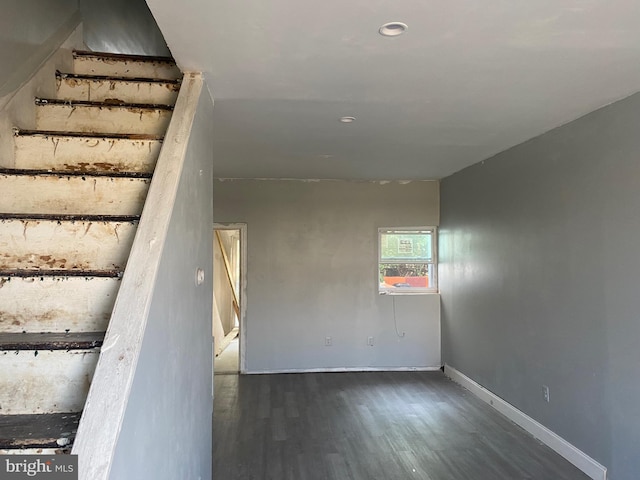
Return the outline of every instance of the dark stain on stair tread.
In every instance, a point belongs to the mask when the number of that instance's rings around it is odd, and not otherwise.
[[[105,102],[95,101],[65,100],[42,98],[35,98],[35,103],[37,106],[56,105],[73,108],[78,107],[118,108],[144,110],[164,110],[171,111],[175,108],[171,105],[161,104],[146,104]]]
[[[50,414],[38,414],[0,415],[0,449],[32,448],[61,448],[57,441],[62,438],[67,439],[70,443],[64,448],[68,448],[75,438],[81,413],[54,413]]]
[[[38,136],[53,137],[90,138],[110,140],[125,140],[162,141],[164,137],[162,136],[150,134],[125,134],[109,133],[87,132],[60,131],[38,130],[23,130],[17,129],[13,132],[15,136]]]
[[[28,278],[40,278],[44,279],[46,277],[83,277],[90,279],[95,277],[108,278],[120,278],[124,272],[120,269],[100,270],[58,270],[54,269],[48,270],[44,270],[8,269],[5,270],[0,270],[0,277],[13,278],[13,277]]]
[[[152,173],[144,172],[115,171],[113,170],[104,171],[96,170],[46,170],[24,169],[0,168],[0,175],[28,176],[83,177],[102,177],[125,178],[131,178],[148,179],[152,178]]]
[[[162,79],[147,77],[136,77],[114,76],[83,74],[65,73],[57,71],[55,76],[61,79],[72,79],[85,80],[125,82],[132,83],[144,83],[165,84],[169,84],[177,89],[181,83],[181,79]]]
[[[26,214],[6,213],[0,213],[0,221],[5,220],[32,220],[36,221],[40,220],[60,222],[105,222],[126,223],[130,223],[134,224],[139,222],[140,216],[138,215],[87,215],[81,214],[77,215],[59,214],[36,214],[30,213]]]
[[[103,52],[80,50],[74,50],[72,54],[76,57],[90,57],[126,60],[137,62],[154,63],[166,63],[175,66],[175,61],[172,57],[160,56],[151,56],[130,54],[126,54]]]
[[[97,348],[103,344],[105,332],[83,332],[81,333],[0,333],[0,351],[8,351],[25,350],[36,351],[40,350],[44,351],[57,350],[80,350]]]

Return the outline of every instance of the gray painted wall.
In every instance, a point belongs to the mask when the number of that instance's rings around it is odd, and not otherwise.
[[[609,468],[611,480],[636,480],[640,471],[640,334],[638,277],[640,273],[640,137],[636,128],[640,122],[640,95],[634,95],[444,179],[441,186],[440,282],[443,307],[443,357],[446,362],[522,410]],[[550,386],[550,403],[543,402],[542,384]]]
[[[212,459],[212,351],[211,324],[212,300],[212,176],[211,119],[213,106],[207,91],[203,89],[189,143],[187,155],[154,292],[149,319],[123,424],[115,454],[110,478],[140,480],[210,479]],[[195,274],[198,267],[206,271],[205,283],[196,287]]]
[[[29,79],[41,64],[50,56],[71,33],[79,21],[78,6],[78,0],[22,0],[2,2],[0,14],[0,98],[14,91],[24,82]]]
[[[170,54],[163,36],[145,1],[141,0],[79,0],[83,21],[85,42],[90,50],[118,53],[165,56]]]
[[[247,224],[246,363],[248,372],[299,370],[303,369],[437,367],[441,365],[440,352],[439,295],[403,296],[380,296],[377,292],[377,227],[437,225],[439,220],[438,182],[387,183],[330,181],[216,180],[214,186],[214,218],[219,223],[235,222]],[[400,339],[395,332],[393,312],[394,297],[398,330],[406,336]],[[326,336],[332,336],[333,347],[324,346]],[[368,335],[376,338],[372,348],[366,344]]]

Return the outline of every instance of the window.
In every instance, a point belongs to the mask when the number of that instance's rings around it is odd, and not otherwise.
[[[428,293],[437,292],[436,251],[436,227],[408,227],[406,228],[379,228],[378,233],[379,259],[378,257],[379,289],[379,294],[394,293]]]

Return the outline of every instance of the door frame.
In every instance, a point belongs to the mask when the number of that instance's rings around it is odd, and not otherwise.
[[[240,234],[240,305],[239,332],[239,374],[246,374],[246,313],[247,297],[246,293],[247,279],[247,223],[220,223],[214,222],[214,243],[215,241],[215,230],[239,230]]]

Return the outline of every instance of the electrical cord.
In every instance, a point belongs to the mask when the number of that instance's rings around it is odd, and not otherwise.
[[[393,313],[394,323],[396,335],[400,338],[406,337],[405,336],[405,331],[401,334],[399,333],[397,323],[396,312],[395,299],[395,295],[391,295],[392,297]]]

